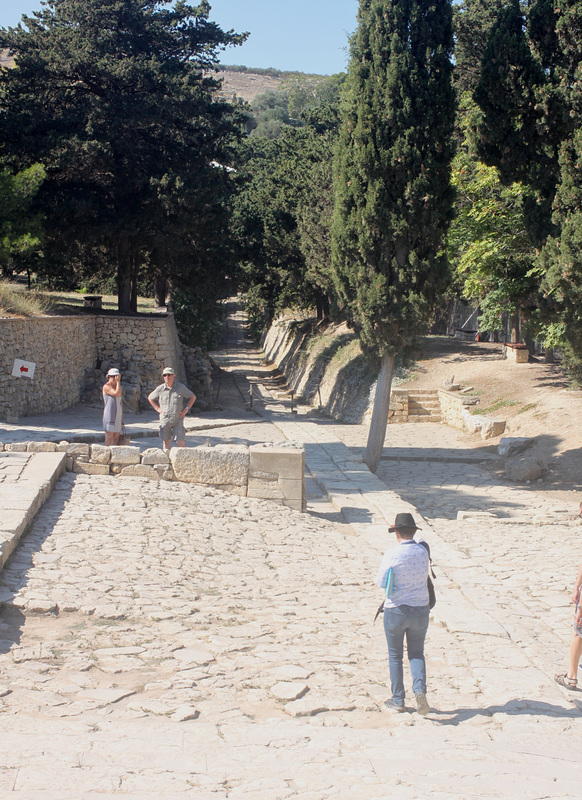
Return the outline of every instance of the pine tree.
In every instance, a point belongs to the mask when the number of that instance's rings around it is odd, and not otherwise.
[[[369,352],[382,359],[365,462],[373,472],[377,469],[385,435],[395,354],[408,348],[424,327],[447,281],[447,267],[442,244],[451,216],[453,193],[450,182],[454,117],[454,96],[451,83],[452,15],[450,0],[361,0],[356,31],[352,40],[339,145],[335,165],[336,202],[332,230],[333,271],[337,291],[348,320]]]
[[[18,28],[0,31],[0,44],[15,56],[16,69],[3,71],[0,77],[0,138],[9,157],[25,166],[40,161],[48,173],[37,198],[46,217],[46,253],[57,262],[65,254],[70,263],[90,261],[106,274],[116,272],[120,309],[127,312],[134,305],[138,278],[165,235],[169,253],[178,220],[181,226],[208,227],[207,213],[225,187],[212,163],[227,164],[239,126],[230,106],[216,99],[217,81],[204,74],[215,66],[218,49],[241,42],[244,37],[224,32],[208,19],[210,6],[205,0],[195,7],[179,1],[171,7],[161,0],[48,0],[43,10],[25,18]]]

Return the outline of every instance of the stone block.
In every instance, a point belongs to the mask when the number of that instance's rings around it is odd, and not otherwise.
[[[296,511],[300,512],[304,511],[304,502],[297,500],[288,499],[281,501],[283,505]]]
[[[247,494],[248,497],[267,499],[284,499],[285,495],[280,486],[278,480],[263,480],[249,475]]]
[[[120,473],[120,476],[124,477],[128,476],[145,478],[152,480],[159,481],[160,477],[156,470],[151,466],[140,464],[135,464],[123,467]]]
[[[483,418],[483,422],[480,433],[482,439],[494,438],[503,434],[505,430],[506,424],[505,420],[488,418]]]
[[[90,445],[85,443],[75,443],[61,442],[56,447],[57,452],[64,452],[72,456],[77,456],[90,457]]]
[[[174,474],[171,465],[159,464],[154,464],[153,468],[158,474],[161,479],[164,480],[170,481],[174,479]]]
[[[141,453],[141,463],[145,465],[154,465],[158,464],[169,465],[171,461],[167,455],[161,448],[148,448]]]
[[[90,448],[90,457],[92,462],[100,464],[109,464],[111,459],[111,451],[109,446],[105,446],[100,444],[93,444]]]
[[[304,495],[304,483],[303,479],[295,480],[288,478],[282,478],[278,480],[263,480],[249,476],[247,495],[251,497],[266,499],[293,500],[303,501]]]
[[[474,415],[470,414],[467,410],[463,410],[462,416],[466,427],[469,433],[475,433],[480,431],[482,427],[483,423],[483,419],[479,416]]]
[[[277,483],[283,492],[285,500],[303,500],[305,494],[304,483],[304,479],[296,480],[283,478]]]
[[[119,465],[123,466],[140,463],[140,447],[128,445],[130,446],[111,446],[110,450],[111,452],[111,464]]]
[[[170,452],[170,458],[176,480],[191,483],[211,484],[216,486],[227,485],[246,486],[247,482],[249,466],[249,449],[243,445],[219,445],[215,447],[173,448]]]
[[[529,350],[524,347],[513,347],[505,345],[504,350],[505,358],[509,361],[516,363],[527,363],[529,360]]]
[[[527,437],[505,437],[500,440],[497,448],[498,456],[507,457],[523,451],[533,440]]]
[[[213,487],[222,491],[244,497],[247,496],[247,485],[222,484],[220,485],[216,485]]]
[[[506,462],[505,472],[507,479],[518,482],[525,482],[535,480],[542,475],[543,467],[539,460],[533,457],[520,457],[522,458],[510,459]]]
[[[81,462],[77,460],[73,460],[72,471],[79,474],[100,475],[110,475],[110,470],[109,465],[89,462]]]
[[[52,442],[27,442],[27,452],[39,453],[42,452],[57,452],[57,447],[56,443]]]
[[[14,442],[5,444],[5,451],[16,452],[27,452],[27,442]]]
[[[265,447],[260,445],[254,445],[249,448],[250,459],[249,466],[249,471],[251,475],[259,472],[274,475],[280,478],[302,479],[305,471],[305,452],[303,448]]]

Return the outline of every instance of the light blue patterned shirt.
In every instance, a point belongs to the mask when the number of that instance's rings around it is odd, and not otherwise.
[[[384,553],[376,579],[376,584],[381,587],[386,586],[386,580],[389,569],[393,569],[393,587],[390,597],[385,600],[384,608],[393,608],[400,605],[419,606],[428,605],[429,601],[427,585],[427,581],[429,566],[429,558],[426,548],[414,539],[400,542],[396,547],[392,548]]]

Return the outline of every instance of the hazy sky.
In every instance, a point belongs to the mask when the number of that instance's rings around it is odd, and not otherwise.
[[[249,31],[251,35],[245,44],[237,48],[230,48],[221,55],[221,62],[227,64],[243,64],[249,67],[272,67],[283,70],[294,70],[324,74],[330,74],[345,70],[347,62],[347,36],[355,31],[358,0],[209,0],[212,8],[210,17],[224,29],[239,32]],[[23,15],[41,8],[41,0],[0,0],[0,27],[15,26]],[[196,0],[191,0],[191,5],[196,5]]]

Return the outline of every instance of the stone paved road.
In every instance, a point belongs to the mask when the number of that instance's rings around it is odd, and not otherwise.
[[[578,798],[582,781],[582,695],[559,690],[551,676],[565,664],[571,611],[567,597],[582,555],[582,524],[573,518],[574,496],[502,485],[479,464],[439,462],[436,451],[458,447],[457,434],[440,426],[400,426],[389,430],[392,446],[406,448],[408,458],[383,460],[380,477],[423,515],[437,566],[437,601],[427,644],[431,714],[421,719],[415,712],[394,716],[385,710],[387,667],[382,627],[371,623],[379,598],[372,582],[386,537],[374,517],[378,490],[353,494],[353,525],[346,524],[311,479],[309,513],[301,514],[267,503],[176,483],[153,484],[140,479],[67,475],[60,481],[0,578],[0,800],[178,799],[215,800],[380,800],[434,800]],[[357,470],[363,435],[358,426],[314,425],[304,413],[292,418],[284,406],[272,404],[263,420],[208,432],[208,437],[306,440],[314,473],[341,497],[348,473],[364,487],[371,482]],[[427,446],[434,460],[416,461],[413,451]],[[331,456],[347,466],[336,475],[328,475]],[[477,513],[490,511],[505,518],[484,518]],[[467,511],[468,519],[456,520],[457,510]]]
[[[517,524],[499,552],[499,536],[480,546],[478,534],[470,539],[479,557],[496,556],[494,566],[476,570],[463,541],[439,544],[448,574],[439,578],[439,599],[428,645],[433,713],[424,720],[414,712],[394,718],[380,706],[387,695],[383,630],[371,622],[378,597],[369,587],[379,554],[351,529],[265,503],[178,484],[161,484],[154,498],[149,481],[69,475],[62,479],[0,579],[2,601],[8,602],[0,621],[0,798],[166,798],[502,798],[578,797],[581,774],[579,743],[581,714],[547,675],[566,646],[564,585],[571,571],[567,552],[554,564],[551,587],[541,585],[543,531],[525,554],[515,536],[524,530]],[[558,636],[543,613],[553,592]],[[565,525],[561,533],[579,539],[579,527]],[[528,556],[533,564],[527,575],[518,569]]]

